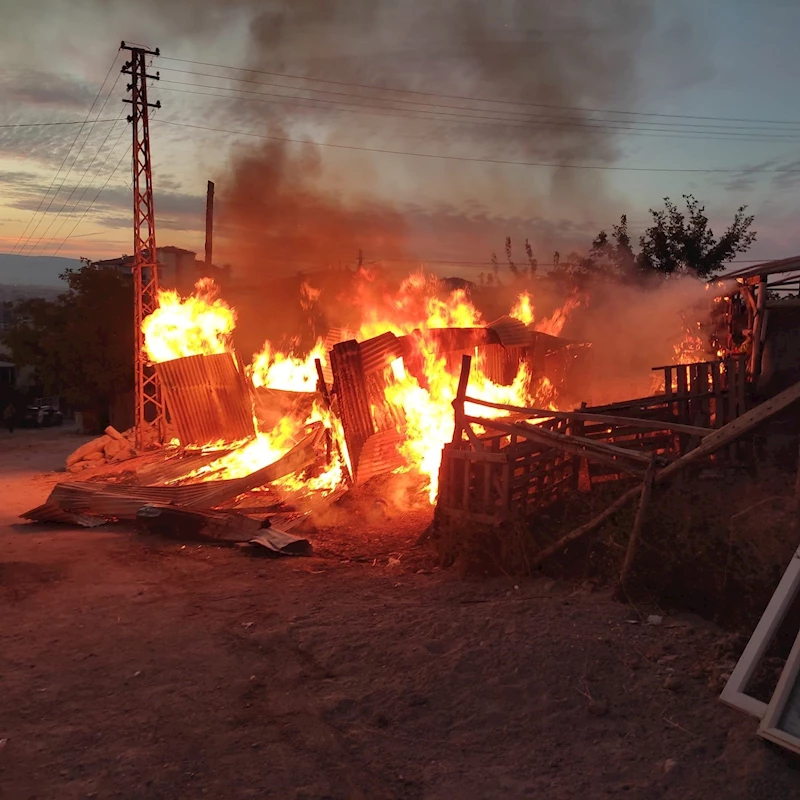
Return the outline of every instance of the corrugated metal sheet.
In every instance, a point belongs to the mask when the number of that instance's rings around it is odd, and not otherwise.
[[[402,341],[390,331],[360,343],[362,366],[365,374],[383,370],[395,360],[403,355]]]
[[[370,399],[359,345],[354,339],[336,344],[331,351],[331,362],[334,375],[333,389],[335,393],[347,448],[352,466],[356,469],[365,442],[376,431],[370,407]]]
[[[487,328],[497,334],[499,339],[499,343],[505,347],[525,347],[530,345],[532,340],[530,328],[519,320],[505,315],[486,326]]]
[[[155,367],[165,394],[168,410],[183,445],[206,445],[218,442],[235,442],[252,437],[254,433],[252,402],[247,381],[242,366],[234,353],[192,356],[159,363]]]
[[[334,380],[331,364],[330,352],[336,344],[357,338],[358,331],[345,327],[334,327],[329,330],[323,341],[325,349],[327,355],[326,362],[323,366],[323,375],[327,384],[330,387]]]
[[[253,489],[267,484],[293,472],[303,469],[314,462],[325,429],[319,424],[303,440],[277,461],[245,477],[229,480],[208,481],[192,485],[143,487],[89,482],[67,482],[56,484],[45,504],[22,515],[23,518],[62,522],[64,513],[75,515],[91,515],[113,519],[136,519],[139,509],[148,504],[174,505],[187,508],[212,509]]]
[[[365,442],[358,465],[356,473],[356,484],[361,485],[376,475],[385,474],[392,472],[404,464],[404,460],[399,451],[399,447],[404,437],[396,430],[385,430],[374,434]]]
[[[501,385],[511,385],[518,372],[520,364],[525,354],[525,349],[520,347],[505,347],[499,344],[492,344],[479,348],[479,361],[482,372],[494,383]]]
[[[164,484],[183,477],[196,470],[201,468],[226,455],[230,450],[223,449],[207,452],[179,452],[156,463],[148,464],[135,471],[137,485],[150,486]]]
[[[89,528],[97,527],[107,524],[106,519],[100,517],[63,511],[59,506],[50,503],[46,503],[25,513],[22,518],[38,522],[55,522]]]
[[[290,416],[301,419],[306,419],[312,410],[315,399],[319,399],[320,395],[314,392],[295,392],[258,387],[254,391],[254,406],[256,418],[260,429],[266,431],[272,430],[283,417]]]

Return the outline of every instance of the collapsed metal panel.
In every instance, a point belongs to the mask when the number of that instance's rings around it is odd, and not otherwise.
[[[334,378],[333,389],[338,401],[338,409],[342,422],[343,431],[352,469],[357,472],[361,452],[367,439],[376,432],[370,407],[370,403],[359,343],[351,340],[337,344],[331,349],[331,365]]]
[[[177,430],[181,444],[202,446],[220,442],[234,442],[251,438],[254,434],[252,402],[244,370],[235,353],[227,352],[218,354],[191,356],[155,364],[166,397],[169,414]]]

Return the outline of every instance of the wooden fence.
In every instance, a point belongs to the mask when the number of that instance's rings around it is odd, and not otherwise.
[[[592,485],[611,480],[643,478],[651,464],[663,464],[694,449],[703,438],[745,412],[747,404],[746,363],[742,359],[658,368],[665,370],[665,392],[660,395],[605,406],[564,412],[508,406],[469,397],[466,392],[471,359],[464,355],[458,395],[454,402],[455,422],[453,441],[445,446],[440,470],[437,512],[439,519],[497,525],[512,519],[522,519],[572,491],[591,491]],[[487,416],[475,417],[467,412],[476,406],[495,410]]]

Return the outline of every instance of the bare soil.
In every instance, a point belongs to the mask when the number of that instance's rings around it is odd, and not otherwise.
[[[357,511],[313,534],[314,557],[270,560],[249,557],[236,550],[157,539],[118,528],[86,530],[21,524],[16,515],[44,500],[66,455],[81,441],[64,430],[0,434],[0,798],[265,798],[317,800],[467,800],[601,798],[786,798],[800,796],[800,775],[793,760],[756,739],[756,721],[721,705],[716,694],[745,641],[696,617],[616,604],[605,591],[546,578],[462,580],[452,571],[439,571],[428,549],[413,544],[430,517],[427,512]],[[648,624],[648,614],[664,615],[660,624]]]

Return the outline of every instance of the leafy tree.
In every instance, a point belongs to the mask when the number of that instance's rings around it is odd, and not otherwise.
[[[62,396],[77,409],[92,410],[105,414],[111,401],[117,395],[131,390],[133,381],[133,287],[131,278],[109,268],[94,267],[83,259],[85,265],[75,270],[67,270],[60,276],[68,285],[67,291],[54,300],[28,299],[15,303],[12,322],[4,337],[19,366],[33,366],[45,393]]]
[[[684,214],[666,197],[664,211],[650,210],[654,225],[646,230],[640,241],[640,252],[637,258],[638,268],[644,272],[655,272],[664,275],[679,273],[693,273],[703,278],[711,277],[736,255],[747,251],[756,239],[756,232],[750,230],[755,217],[745,215],[746,206],[739,207],[731,224],[719,239],[714,236],[703,206],[691,195],[684,195],[688,214]]]

